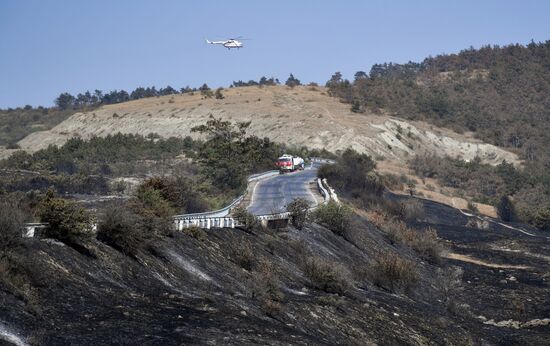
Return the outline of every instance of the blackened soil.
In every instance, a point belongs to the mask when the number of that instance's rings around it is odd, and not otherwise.
[[[501,265],[524,266],[528,269],[494,268],[453,259],[434,265],[421,260],[413,251],[400,245],[391,245],[384,235],[367,220],[357,217],[350,232],[343,237],[317,225],[310,225],[301,230],[247,232],[237,229],[207,230],[205,239],[200,240],[183,233],[158,241],[152,249],[142,251],[135,260],[98,241],[86,245],[96,256],[87,256],[59,243],[34,239],[28,245],[33,274],[31,288],[17,292],[4,285],[0,290],[0,325],[18,334],[29,344],[50,345],[165,345],[202,344],[237,345],[257,344],[274,345],[363,345],[430,344],[473,345],[549,344],[550,326],[515,329],[484,324],[486,320],[502,321],[510,319],[525,322],[533,319],[550,317],[549,253],[550,243],[543,233],[533,237],[499,226],[484,230],[468,227],[468,218],[454,209],[424,200],[426,216],[416,227],[434,227],[450,252]],[[375,257],[392,252],[414,262],[419,274],[418,282],[409,293],[393,293],[372,285],[367,269]],[[337,265],[350,287],[342,294],[328,293],[315,287],[304,275],[304,262],[313,254]],[[458,267],[463,269],[462,284],[454,290],[451,303],[445,301],[442,286],[441,272]],[[270,280],[276,283],[277,295],[266,282]],[[252,249],[252,259],[246,256],[246,248]]]

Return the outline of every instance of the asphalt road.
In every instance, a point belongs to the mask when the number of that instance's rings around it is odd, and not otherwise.
[[[286,205],[296,198],[300,197],[306,199],[314,205],[318,202],[310,189],[310,182],[315,181],[317,173],[317,166],[305,168],[306,170],[276,176],[259,181],[253,189],[251,202],[247,210],[255,215],[261,215],[278,213],[286,211]]]

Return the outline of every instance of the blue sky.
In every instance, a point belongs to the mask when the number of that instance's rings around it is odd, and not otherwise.
[[[357,70],[369,71],[373,63],[419,61],[430,55],[457,52],[464,48],[489,44],[527,43],[532,39],[538,42],[550,39],[550,1],[351,1],[304,1],[292,0],[262,1],[132,1],[0,0],[0,107],[14,107],[28,104],[50,106],[58,94],[65,91],[75,94],[82,91],[98,89],[106,91],[117,89],[131,90],[139,86],[199,86],[206,81],[211,87],[227,86],[234,80],[257,79],[263,75],[277,77],[284,81],[291,72],[304,82],[324,83],[337,70],[350,79]],[[244,49],[228,51],[222,47],[205,45],[204,37],[217,39],[240,35],[249,38]]]

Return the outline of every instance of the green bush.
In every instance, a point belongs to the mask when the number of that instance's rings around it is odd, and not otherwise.
[[[235,220],[239,222],[245,230],[251,230],[259,226],[259,222],[257,218],[243,207],[237,207],[231,211],[231,214]]]
[[[290,214],[290,220],[293,226],[300,230],[302,229],[307,219],[309,207],[310,207],[310,203],[308,200],[301,198],[297,198],[290,202],[287,206],[287,210]]]
[[[59,198],[55,198],[52,191],[50,190],[40,204],[38,208],[38,215],[41,222],[48,223],[48,226],[45,231],[45,236],[53,238],[72,246],[77,246],[84,240],[91,238],[94,233],[92,227],[92,218],[90,213],[86,210],[78,205],[74,202]]]
[[[502,196],[499,201],[499,202],[496,207],[497,214],[500,219],[507,222],[516,221],[517,219],[515,208],[511,200],[508,196]]]
[[[205,231],[199,227],[193,225],[193,226],[186,228],[182,229],[184,233],[201,242],[206,240],[208,236],[206,232],[207,231]]]
[[[312,219],[317,223],[326,227],[335,233],[339,235],[343,235],[350,225],[352,212],[350,208],[343,204],[338,203],[331,199],[328,203],[324,204],[320,204],[312,213]]]
[[[470,211],[475,214],[479,213],[479,210],[477,206],[474,202],[469,200],[467,204],[467,210]]]
[[[143,213],[148,212],[153,214],[158,217],[167,218],[174,215],[174,211],[169,202],[162,196],[162,192],[144,183],[139,186],[137,190],[136,196],[140,203],[143,210]]]
[[[196,188],[196,183],[186,177],[176,176],[174,177],[155,177],[145,180],[140,186],[138,190],[138,196],[143,190],[151,189],[159,192],[164,200],[169,203],[174,212],[178,213],[191,213],[202,212],[208,210],[209,206],[207,202]]]
[[[135,257],[139,251],[149,244],[153,237],[153,234],[143,227],[139,215],[135,214],[127,205],[118,206],[114,204],[106,208],[99,221],[97,235],[98,240],[107,244],[127,255]]]
[[[331,185],[336,188],[344,191],[353,195],[360,195],[366,192],[373,193],[379,195],[383,190],[383,185],[381,181],[372,171],[376,166],[371,157],[365,154],[360,154],[351,149],[346,149],[338,159],[337,157],[336,164],[321,166],[318,171],[318,177],[327,179]]]
[[[547,208],[542,208],[537,211],[534,217],[534,221],[533,222],[534,226],[542,230],[549,231],[550,231],[550,207],[545,207]]]

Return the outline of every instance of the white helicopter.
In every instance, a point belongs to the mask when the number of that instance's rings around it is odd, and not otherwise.
[[[239,49],[244,47],[243,43],[239,40],[243,39],[240,37],[236,37],[238,38],[231,38],[227,40],[223,41],[211,41],[207,39],[206,38],[206,43],[211,44],[215,44],[222,45],[229,50],[233,48],[235,48]]]

